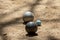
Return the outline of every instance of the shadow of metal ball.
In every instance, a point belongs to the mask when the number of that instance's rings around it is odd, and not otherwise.
[[[32,12],[26,11],[28,12],[25,12],[23,16],[23,21],[26,22],[24,23],[29,22],[34,20],[34,16]]]
[[[27,23],[25,28],[28,34],[35,33],[36,33],[38,28],[37,29],[37,25],[33,22],[29,22]]]

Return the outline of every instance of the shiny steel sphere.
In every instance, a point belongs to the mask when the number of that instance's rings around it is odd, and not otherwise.
[[[41,26],[41,20],[39,18],[37,21],[36,19],[36,24],[37,26]]]
[[[35,33],[37,30],[37,25],[33,22],[28,22],[26,25],[25,30],[26,28],[27,33]]]
[[[33,21],[34,20],[34,16],[32,12],[27,11],[27,12],[24,13],[23,17],[23,21],[26,22]]]

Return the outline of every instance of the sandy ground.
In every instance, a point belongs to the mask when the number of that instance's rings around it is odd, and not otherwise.
[[[60,40],[60,0],[0,0],[0,40]],[[42,23],[42,25],[38,27],[37,35],[38,34],[37,36],[30,37],[25,35],[27,34],[25,30],[25,25],[23,24],[22,15],[25,14],[23,13],[27,11],[32,11],[34,13],[35,17],[34,21],[39,18],[41,19]]]

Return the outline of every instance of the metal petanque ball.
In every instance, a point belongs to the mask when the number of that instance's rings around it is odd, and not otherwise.
[[[29,22],[34,20],[34,16],[32,12],[27,11],[27,12],[24,13],[23,18],[24,23],[25,22]]]
[[[37,26],[41,26],[41,20],[39,19],[37,20],[36,21]]]
[[[27,23],[25,28],[28,34],[31,33],[36,33],[37,29],[37,25],[33,22],[29,22]]]

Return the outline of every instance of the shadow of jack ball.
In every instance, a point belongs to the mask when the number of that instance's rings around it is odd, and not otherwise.
[[[37,31],[37,25],[33,22],[29,22],[27,23],[25,28],[27,33],[29,34],[30,33],[36,33]]]
[[[32,12],[28,11],[24,13],[23,18],[24,23],[25,22],[29,22],[34,20],[34,16]]]

